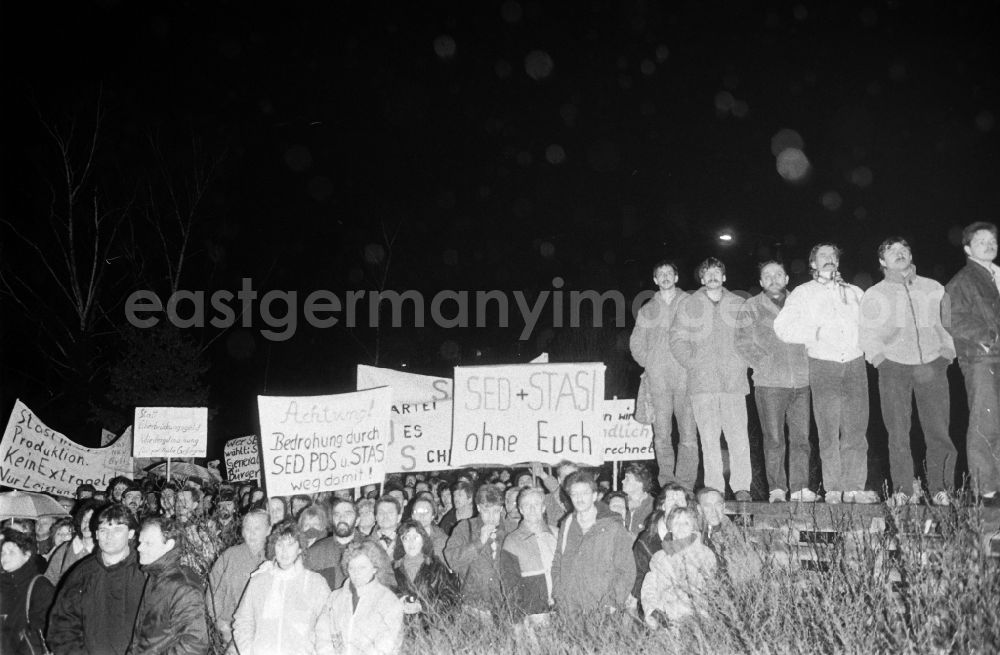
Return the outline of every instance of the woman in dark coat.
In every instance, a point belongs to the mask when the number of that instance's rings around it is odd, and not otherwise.
[[[43,645],[46,617],[54,597],[54,588],[51,582],[42,575],[35,556],[37,548],[34,535],[5,528],[0,553],[0,617],[0,652],[12,655],[25,655],[45,652]]]
[[[398,589],[396,594],[404,601],[404,613],[410,617],[420,616],[425,625],[429,617],[448,612],[456,605],[459,598],[459,580],[434,553],[432,540],[421,524],[411,520],[399,526],[396,556],[393,566]]]

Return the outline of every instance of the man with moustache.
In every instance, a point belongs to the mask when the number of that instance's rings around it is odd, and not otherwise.
[[[973,491],[981,497],[985,506],[1000,506],[1000,268],[994,262],[997,256],[997,227],[993,223],[975,222],[963,229],[963,247],[968,259],[966,264],[946,286],[947,296],[945,318],[945,326],[953,337],[966,388],[969,408],[969,424],[966,439],[967,456]]]
[[[750,502],[751,468],[745,396],[749,393],[747,366],[735,347],[735,330],[742,299],[725,288],[725,265],[716,258],[707,258],[696,271],[703,286],[680,302],[670,332],[670,348],[677,361],[686,369],[689,393],[702,447],[705,485],[722,490],[725,486],[720,436],[724,433],[729,448],[730,470],[730,486],[739,502]]]
[[[355,528],[358,516],[354,504],[350,500],[335,498],[331,506],[331,514],[333,535],[316,541],[307,551],[303,562],[307,568],[323,576],[331,590],[339,588],[346,579],[341,566],[343,553],[351,542],[364,540],[365,536]]]
[[[810,396],[807,355],[804,345],[784,343],[774,332],[774,321],[788,297],[788,276],[783,265],[775,260],[760,265],[760,294],[745,301],[740,311],[736,333],[736,349],[753,370],[754,394],[762,429],[766,472],[770,502],[784,502],[789,491],[792,502],[814,502],[819,498],[808,486],[810,411]],[[788,429],[788,473],[785,469],[786,441],[785,431],[786,424]]]
[[[809,359],[809,380],[818,435],[826,503],[878,503],[878,494],[865,489],[867,478],[867,430],[869,414],[868,384],[864,355],[859,343],[861,289],[844,281],[839,272],[841,251],[834,243],[820,243],[813,247],[808,259],[814,280],[799,286],[790,293],[774,322],[775,333],[783,342],[804,345]]]
[[[636,362],[644,368],[644,384],[648,385],[654,409],[653,426],[655,455],[659,472],[658,479],[660,486],[674,481],[690,490],[694,487],[698,465],[697,429],[687,386],[687,371],[672,355],[669,331],[679,304],[688,294],[677,286],[678,272],[674,264],[665,260],[653,265],[653,281],[657,288],[656,295],[639,310],[629,343],[631,353]],[[678,451],[675,458],[672,440],[673,420],[676,416],[679,435]]]
[[[935,505],[950,505],[949,489],[953,486],[956,451],[949,434],[950,402],[947,369],[955,355],[954,342],[942,323],[940,310],[945,288],[934,280],[917,275],[908,241],[900,237],[889,237],[879,246],[878,257],[885,278],[867,290],[862,300],[860,341],[867,359],[877,369],[882,415],[888,433],[890,470],[894,493],[886,499],[894,506],[920,502],[924,498],[925,484]],[[926,473],[916,473],[910,443],[912,403],[915,397],[926,447]]]

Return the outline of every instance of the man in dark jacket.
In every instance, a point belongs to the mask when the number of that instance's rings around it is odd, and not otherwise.
[[[461,580],[461,590],[464,604],[481,611],[488,611],[504,596],[501,582],[502,558],[510,556],[503,554],[502,547],[506,534],[502,521],[503,495],[493,484],[484,484],[478,490],[475,498],[478,515],[458,522],[451,533],[444,550],[447,564]]]
[[[49,617],[47,639],[50,649],[57,655],[123,655],[127,652],[147,576],[140,570],[133,546],[137,527],[131,513],[123,505],[113,504],[102,509],[91,519],[91,529],[97,541],[97,552],[85,557],[64,576]]]
[[[968,464],[973,487],[987,505],[1000,505],[1000,411],[1000,267],[993,263],[997,256],[997,228],[993,223],[975,222],[963,230],[963,245],[968,261],[946,286],[947,299],[944,311],[944,325],[952,336],[965,383],[969,408],[969,422],[966,440]]]
[[[745,301],[738,316],[735,338],[736,351],[753,369],[754,394],[763,434],[764,455],[770,502],[785,502],[789,493],[793,502],[815,502],[819,498],[808,486],[810,413],[809,361],[803,344],[782,342],[774,332],[774,321],[788,297],[788,276],[782,263],[770,261],[760,265],[761,293]],[[786,423],[788,430],[788,475],[785,470],[786,440],[785,433]]]
[[[191,569],[180,564],[180,550],[176,547],[181,534],[182,527],[172,519],[158,516],[145,518],[139,537],[139,561],[149,578],[137,615],[133,639],[129,651],[130,655],[164,654],[175,655],[200,655],[208,653],[209,643],[206,610],[200,581]]]
[[[636,567],[632,552],[633,537],[625,528],[619,516],[610,511],[603,503],[598,504],[598,487],[593,476],[586,471],[579,471],[567,477],[566,488],[575,510],[563,520],[558,533],[551,575],[554,601],[558,610],[563,612],[570,611],[625,607],[636,574]]]
[[[320,574],[325,578],[331,590],[339,589],[346,579],[341,564],[343,554],[349,544],[355,541],[362,541],[367,538],[356,529],[358,516],[353,502],[347,499],[335,498],[331,507],[331,521],[334,535],[318,540],[309,548],[303,561],[307,568]]]

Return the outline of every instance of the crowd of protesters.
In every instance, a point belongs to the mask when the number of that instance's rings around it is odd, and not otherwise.
[[[2,652],[73,654],[216,653],[396,653],[408,632],[445,624],[456,613],[531,629],[546,623],[553,612],[615,611],[653,628],[678,622],[697,611],[697,588],[725,568],[725,560],[743,539],[722,512],[722,493],[706,488],[696,496],[677,484],[666,485],[654,498],[655,478],[646,465],[634,463],[625,467],[620,493],[592,472],[565,461],[550,475],[538,464],[526,470],[464,470],[391,476],[385,486],[268,499],[255,483],[207,483],[199,478],[168,482],[152,476],[139,481],[116,477],[105,490],[82,484],[72,502],[71,519],[6,520],[2,534]]]

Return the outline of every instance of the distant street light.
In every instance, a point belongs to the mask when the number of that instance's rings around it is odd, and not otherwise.
[[[732,243],[734,241],[734,237],[733,233],[727,230],[728,231],[723,231],[718,234],[718,239],[721,243],[728,244]]]

